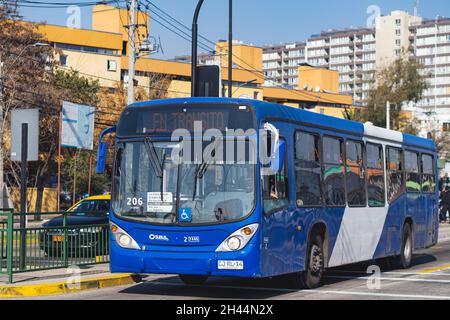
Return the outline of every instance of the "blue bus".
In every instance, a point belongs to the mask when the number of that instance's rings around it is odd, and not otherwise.
[[[103,172],[107,146],[103,136],[115,132],[114,157],[111,199],[110,267],[112,272],[178,274],[184,283],[201,284],[210,276],[263,278],[289,274],[301,288],[319,287],[324,269],[381,258],[394,259],[402,269],[410,267],[414,250],[431,247],[436,244],[438,236],[437,154],[433,141],[365,124],[345,120],[273,103],[242,99],[212,98],[183,98],[135,103],[124,110],[116,127],[105,130],[100,137],[97,171]],[[192,159],[198,156],[192,144],[203,151],[201,159]],[[221,153],[214,151],[226,145]]]

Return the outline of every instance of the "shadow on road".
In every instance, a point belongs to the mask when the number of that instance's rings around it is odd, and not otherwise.
[[[296,288],[291,275],[262,279],[211,278],[204,285],[186,285],[176,276],[168,277],[152,280],[148,280],[134,286],[124,289],[119,293],[128,294],[135,294],[177,297],[181,299],[191,298],[223,299],[273,299],[289,293],[297,292],[301,289]],[[394,265],[387,263],[384,258],[383,261],[370,261],[341,267],[333,268],[327,270],[323,284],[328,285],[350,281],[355,278],[368,275],[367,268],[373,265],[377,265],[381,268],[382,272],[392,271],[398,269]],[[435,256],[424,254],[414,255],[413,266],[417,266],[433,262],[437,260]],[[332,274],[338,274],[344,278],[333,278]]]

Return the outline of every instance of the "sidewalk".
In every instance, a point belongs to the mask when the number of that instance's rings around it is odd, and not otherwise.
[[[438,242],[446,241],[450,241],[450,224],[446,224],[448,223],[444,224],[440,224],[439,229],[439,237]]]
[[[49,295],[56,295],[73,292],[125,285],[140,282],[140,277],[132,274],[110,274],[108,264],[100,264],[102,265],[85,266],[78,269],[73,269],[67,268],[33,272],[29,272],[21,274],[16,274],[14,284],[8,285],[6,276],[0,276],[0,298],[17,297],[27,297]]]

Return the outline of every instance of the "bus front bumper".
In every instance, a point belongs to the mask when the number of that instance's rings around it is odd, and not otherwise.
[[[121,248],[115,241],[111,241],[111,257],[110,268],[113,273],[119,273],[168,274],[201,275],[216,276],[245,277],[261,277],[259,266],[260,257],[258,247],[250,242],[243,250],[235,252],[202,252],[168,251],[134,250]]]

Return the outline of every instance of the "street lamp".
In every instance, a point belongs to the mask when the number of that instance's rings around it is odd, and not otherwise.
[[[49,44],[40,42],[36,42],[36,43],[26,45],[26,46],[22,48],[22,49],[11,64],[10,68],[12,68],[25,51],[27,49],[31,47],[44,47],[49,46]],[[5,74],[7,73],[5,72],[4,72]],[[1,60],[0,62],[1,64]]]
[[[250,80],[246,82],[241,84],[233,91],[231,96],[230,96],[231,98],[233,94],[234,96],[234,92],[235,94],[237,90],[246,85],[251,84],[257,81],[257,79],[253,79],[251,80]]]

